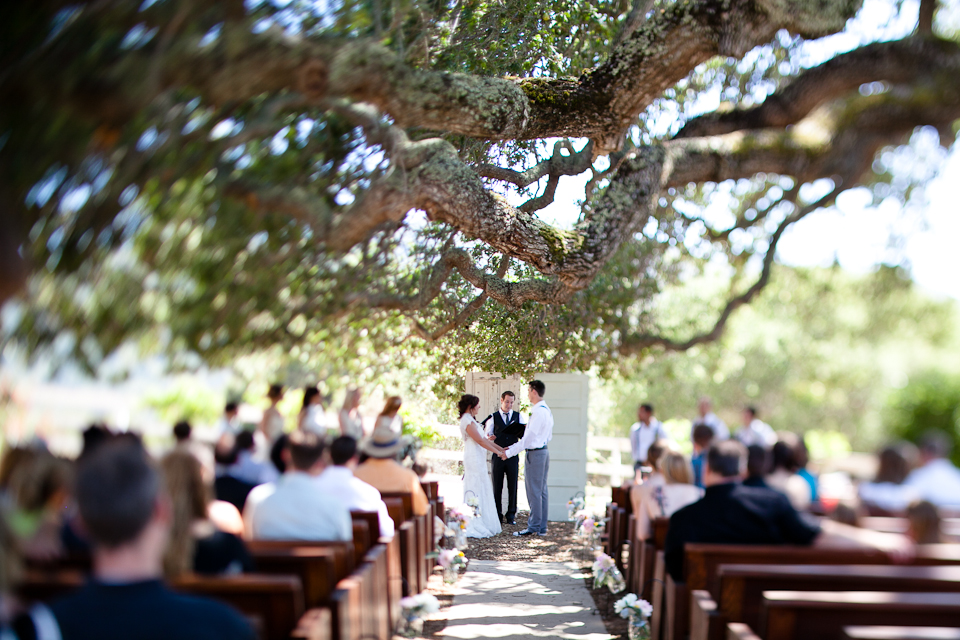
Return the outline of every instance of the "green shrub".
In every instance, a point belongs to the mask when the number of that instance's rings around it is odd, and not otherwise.
[[[910,379],[905,387],[891,395],[885,421],[888,433],[893,437],[900,438],[916,443],[926,431],[934,430],[946,434],[953,444],[952,459],[955,464],[960,464],[960,400],[960,377],[952,376],[936,371],[929,371]]]

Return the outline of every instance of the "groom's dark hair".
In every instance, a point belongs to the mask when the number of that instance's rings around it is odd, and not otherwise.
[[[542,398],[545,394],[545,385],[542,381],[538,380],[533,380],[528,383],[529,387],[536,391],[538,395]]]
[[[507,390],[508,391],[504,391],[501,395],[501,400],[502,400],[507,396],[516,397],[513,391]]]

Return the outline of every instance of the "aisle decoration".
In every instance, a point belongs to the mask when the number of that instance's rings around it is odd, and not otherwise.
[[[475,493],[468,490],[465,495],[466,495],[465,504],[472,509],[472,517],[477,518],[482,517],[479,500]]]
[[[585,505],[585,500],[583,492],[579,492],[569,499],[567,503],[568,521],[576,521],[578,513],[584,511]]]
[[[422,635],[424,616],[439,611],[440,607],[439,602],[436,597],[431,594],[425,592],[416,595],[403,598],[398,601],[401,608],[401,618],[399,623],[398,632],[402,637],[417,637]]]
[[[585,540],[585,544],[588,548],[597,549],[600,547],[600,538],[604,528],[604,523],[602,519],[587,515],[583,519],[578,526],[579,535]]]
[[[466,532],[467,525],[473,516],[473,509],[466,504],[461,505],[450,509],[451,526],[451,530],[450,534],[454,536],[454,546],[459,549],[464,549],[468,547]]]
[[[440,550],[438,558],[438,563],[443,569],[443,582],[452,584],[456,582],[461,572],[466,570],[467,560],[464,553],[457,548]]]
[[[597,557],[593,565],[594,581],[594,588],[608,587],[611,593],[618,593],[624,590],[626,586],[624,579],[613,558],[604,553],[600,553]]]
[[[650,640],[650,619],[653,609],[652,605],[645,600],[639,599],[636,594],[630,593],[615,602],[614,609],[621,617],[628,619],[628,640]]]

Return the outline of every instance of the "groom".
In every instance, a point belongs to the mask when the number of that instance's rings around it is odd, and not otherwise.
[[[549,468],[549,455],[547,444],[551,440],[554,423],[551,411],[543,400],[545,385],[541,380],[534,380],[528,383],[528,397],[532,406],[530,417],[523,435],[519,441],[507,448],[505,452],[508,457],[516,456],[521,450],[526,450],[525,475],[525,486],[527,498],[530,505],[530,512],[527,528],[521,531],[514,532],[513,536],[545,535],[547,531],[548,503],[547,477]]]
[[[506,523],[514,526],[517,509],[517,495],[519,471],[519,458],[513,457],[503,460],[496,456],[492,457],[492,475],[494,499],[501,525],[504,521],[504,512],[502,508],[502,494],[504,477],[506,474],[508,489],[508,504],[506,515]],[[515,443],[524,435],[524,425],[520,421],[519,413],[512,410],[516,394],[508,390],[501,395],[500,410],[493,413],[482,422],[485,426],[492,418],[493,424],[492,433],[488,437],[501,447],[506,448]]]

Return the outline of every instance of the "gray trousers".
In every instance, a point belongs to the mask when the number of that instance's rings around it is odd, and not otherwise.
[[[525,486],[527,498],[530,508],[530,513],[527,528],[531,531],[543,534],[547,533],[548,503],[549,505],[547,479],[550,459],[548,449],[526,450],[525,475]]]

